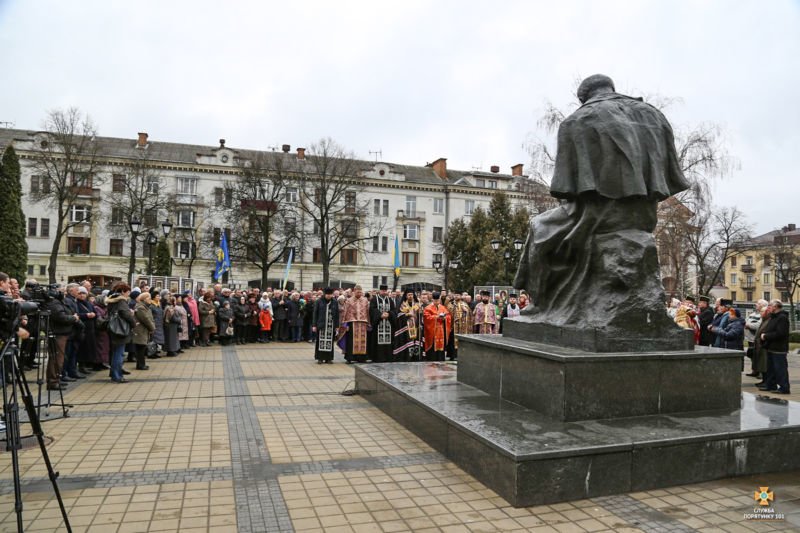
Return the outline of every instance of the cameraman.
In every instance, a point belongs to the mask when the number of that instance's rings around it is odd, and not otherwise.
[[[54,349],[47,365],[47,390],[61,390],[67,385],[60,382],[60,378],[63,370],[67,345],[69,339],[73,333],[73,329],[81,319],[64,303],[64,294],[53,285],[51,285],[51,293],[52,299],[46,304],[46,308],[50,313],[50,321],[52,333],[54,337]]]
[[[0,297],[11,297],[12,288],[10,284],[10,280],[8,274],[0,271]],[[27,330],[21,327],[20,327],[17,333],[19,339],[23,341],[29,338],[29,334]],[[1,341],[5,339],[0,339]]]
[[[29,333],[33,337],[24,341],[20,347],[24,368],[26,371],[35,369],[39,366],[36,362],[38,347],[35,340],[39,325],[39,315],[36,313],[27,317],[27,323],[23,326]],[[34,298],[33,292],[40,287],[36,279],[30,278],[25,280],[25,286],[21,293],[22,299],[39,303],[40,305],[44,302],[38,301]]]

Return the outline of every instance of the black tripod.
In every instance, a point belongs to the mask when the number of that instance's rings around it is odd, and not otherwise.
[[[41,421],[41,408],[45,408],[45,415],[50,421],[58,418],[50,419],[50,406],[61,408],[63,418],[69,417],[69,409],[73,405],[65,404],[62,390],[58,391],[60,403],[54,402],[51,396],[52,391],[47,389],[43,404],[42,386],[46,385],[46,373],[50,358],[55,351],[55,338],[50,329],[50,311],[40,310],[35,317],[36,322],[33,324],[30,341],[35,351],[38,364],[36,382],[38,387],[37,396],[37,413]]]
[[[56,496],[67,531],[72,532],[67,513],[57,483],[58,473],[54,471],[53,467],[46,449],[42,428],[28,383],[19,365],[19,349],[17,345],[17,325],[15,324],[12,335],[6,339],[0,352],[0,376],[2,380],[3,406],[6,425],[6,450],[11,452],[15,501],[15,510],[17,518],[17,528],[19,532],[23,532],[23,522],[22,513],[23,509],[18,452],[21,448],[21,438],[19,412],[19,398],[21,398],[34,434],[37,439],[46,468]]]

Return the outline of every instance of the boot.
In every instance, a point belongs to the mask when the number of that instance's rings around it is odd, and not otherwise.
[[[139,370],[148,370],[149,368],[145,363],[145,356],[143,353],[141,354],[137,352],[136,357],[136,369]]]

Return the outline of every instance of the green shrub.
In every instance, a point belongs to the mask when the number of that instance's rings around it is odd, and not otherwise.
[[[800,343],[800,331],[791,331],[789,335],[789,342],[794,343]]]

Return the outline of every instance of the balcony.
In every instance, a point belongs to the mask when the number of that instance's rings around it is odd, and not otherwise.
[[[782,291],[786,291],[790,288],[788,282],[784,281],[776,281],[775,284],[775,288],[778,290]]]
[[[402,239],[402,250],[405,251],[417,251],[419,248],[419,244],[417,240]]]
[[[84,198],[99,199],[101,192],[99,188],[95,188],[82,186],[71,186],[69,191],[77,197],[75,198]]]
[[[397,211],[397,219],[404,220],[417,220],[421,221],[426,219],[426,212],[417,210],[411,211],[402,210],[402,209]]]
[[[741,271],[744,273],[755,273],[756,271],[756,266],[753,264],[745,264],[741,265]]]
[[[751,283],[745,282],[741,285],[741,289],[745,291],[755,291],[756,288],[754,283],[750,282]]]
[[[199,195],[193,194],[177,193],[175,199],[177,204],[185,205],[202,206],[204,205],[203,201],[203,197]]]

